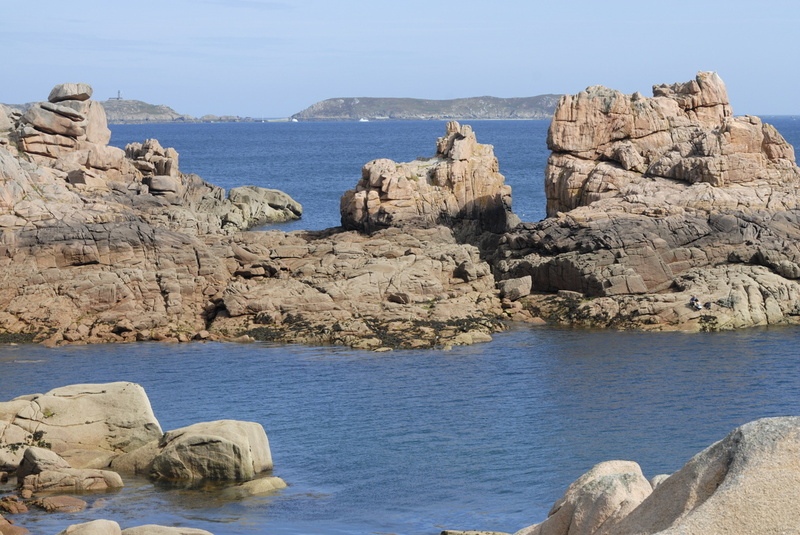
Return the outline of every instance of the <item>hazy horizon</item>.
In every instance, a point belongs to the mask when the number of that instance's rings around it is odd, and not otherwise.
[[[725,81],[735,115],[800,115],[800,103],[795,95],[799,75],[784,58],[792,56],[800,5],[786,0],[763,3],[711,0],[700,3],[684,0],[656,4],[622,0],[599,2],[576,0],[566,7],[533,0],[487,2],[464,0],[457,4],[432,0],[409,0],[390,3],[344,0],[335,3],[318,0],[205,0],[139,1],[135,5],[87,0],[68,4],[47,0],[34,3],[8,3],[0,27],[6,43],[6,79],[0,90],[0,102],[15,104],[45,100],[52,86],[66,82],[91,83],[97,101],[115,97],[166,105],[186,115],[236,115],[246,117],[286,117],[324,99],[350,97],[412,98],[442,100],[480,96],[513,97],[576,93],[594,84],[650,96],[652,85],[692,80],[698,71],[715,70]]]

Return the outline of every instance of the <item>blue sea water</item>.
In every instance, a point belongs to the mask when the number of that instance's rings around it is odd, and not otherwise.
[[[444,351],[365,352],[339,347],[312,347],[299,345],[198,343],[68,347],[0,346],[0,400],[68,384],[125,380],[143,384],[164,430],[202,421],[226,418],[258,421],[268,432],[277,474],[291,485],[275,495],[228,503],[211,493],[160,488],[140,479],[126,478],[126,488],[117,493],[83,495],[92,506],[82,514],[22,515],[16,520],[36,533],[54,534],[71,524],[97,518],[115,519],[124,527],[149,523],[198,527],[216,534],[434,534],[444,529],[480,529],[512,532],[542,519],[569,484],[596,463],[614,458],[638,461],[648,477],[678,470],[690,457],[740,424],[761,417],[800,414],[800,366],[796,357],[800,330],[787,327],[703,334],[610,332],[516,325],[490,343]],[[357,181],[362,163],[381,156],[403,161],[433,154],[434,140],[444,132],[444,123],[279,123],[113,126],[115,144],[155,138],[181,152],[181,168],[225,187],[249,183],[286,190],[306,206],[304,220],[280,228],[322,228],[338,224],[338,196]],[[547,155],[544,147],[547,122],[473,122],[479,141],[494,144],[501,169],[514,189],[514,205],[525,221],[543,218],[542,172]],[[791,142],[800,137],[800,125],[788,119],[771,120]]]
[[[446,123],[441,121],[410,121],[405,122],[306,122],[112,125],[112,145],[124,148],[126,144],[156,137],[164,147],[174,147],[180,155],[179,167],[184,172],[197,174],[213,184],[226,188],[244,185],[253,185],[283,190],[304,206],[303,220],[280,225],[281,230],[318,230],[339,225],[339,199],[345,190],[354,188],[361,176],[361,166],[375,158],[388,158],[401,163],[435,155],[436,139],[444,135]],[[543,173],[548,155],[545,142],[549,121],[471,121],[479,143],[494,145],[501,172],[513,189],[515,212],[525,221],[535,221],[544,217],[545,203]]]

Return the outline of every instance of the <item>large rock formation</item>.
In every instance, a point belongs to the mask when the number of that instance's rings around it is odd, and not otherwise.
[[[800,313],[800,250],[798,246],[800,214],[796,192],[800,177],[792,148],[773,127],[754,117],[733,117],[724,84],[715,73],[700,73],[694,82],[654,87],[654,98],[630,95],[594,86],[577,95],[562,97],[549,130],[548,144],[552,152],[546,169],[547,219],[536,224],[522,224],[505,237],[495,263],[501,279],[515,279],[530,275],[534,297],[528,298],[527,307],[554,320],[593,325],[663,329],[716,330],[777,323],[795,323]]]
[[[177,153],[153,140],[132,144],[122,151],[106,147],[101,110],[88,99],[90,89],[80,84],[55,88],[52,102],[38,104],[25,113],[3,113],[9,129],[0,129],[0,265],[5,275],[0,290],[0,335],[15,340],[40,340],[50,344],[93,342],[235,338],[245,333],[261,339],[343,343],[375,348],[444,346],[488,340],[499,324],[493,319],[500,310],[492,274],[475,247],[458,243],[448,229],[408,227],[401,232],[391,229],[369,236],[337,229],[321,232],[238,232],[251,226],[300,216],[301,207],[282,192],[246,186],[225,191],[179,171]],[[421,205],[505,229],[507,193],[490,147],[478,145],[468,127],[451,126],[436,160],[437,176],[452,189],[431,188],[416,199]]]
[[[667,478],[652,491],[636,463],[613,462],[600,464],[571,485],[564,497],[555,504],[547,520],[519,531],[517,535],[701,535],[715,533],[735,535],[757,533],[795,533],[800,523],[800,510],[797,506],[800,491],[800,417],[760,419],[739,427],[722,440],[710,446],[695,456],[680,470]]]
[[[354,190],[347,191],[341,199],[342,224],[345,228],[370,231],[391,226],[453,224],[464,220],[478,223],[483,230],[502,232],[514,226],[518,221],[511,211],[511,188],[505,184],[491,146],[479,144],[471,127],[454,121],[447,124],[446,136],[438,139],[436,156],[429,158],[420,158],[413,162],[400,164],[387,159],[374,160],[363,166],[361,179]]]

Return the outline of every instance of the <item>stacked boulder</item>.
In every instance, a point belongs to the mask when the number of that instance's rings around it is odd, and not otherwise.
[[[503,232],[513,227],[518,221],[511,211],[511,187],[505,184],[491,145],[479,144],[471,127],[452,121],[447,124],[446,134],[437,141],[436,156],[400,164],[388,159],[373,160],[363,167],[361,179],[354,190],[348,190],[341,199],[342,224],[345,228],[369,232],[386,227],[411,225],[427,226],[468,221],[479,224],[479,230]]]
[[[93,89],[86,83],[67,83],[54,87],[46,102],[35,103],[20,118],[15,134],[21,149],[41,164],[58,168],[68,173],[69,183],[102,186],[108,178],[119,180],[124,175],[131,176],[130,164],[124,159],[124,151],[115,147],[108,146],[111,136],[102,104],[90,99]]]

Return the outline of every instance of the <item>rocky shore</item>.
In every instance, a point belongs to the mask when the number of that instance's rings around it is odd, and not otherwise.
[[[0,113],[0,263],[5,271],[0,293],[0,337],[6,341],[38,341],[50,344],[152,340],[177,341],[227,339],[343,344],[370,349],[441,347],[486,341],[509,320],[652,330],[717,330],[796,322],[800,316],[797,184],[800,176],[792,148],[773,127],[754,117],[733,117],[723,81],[714,73],[701,73],[692,82],[655,86],[653,98],[596,87],[560,99],[547,137],[551,155],[546,169],[547,219],[521,224],[511,210],[511,190],[504,182],[491,146],[479,144],[471,127],[452,122],[436,144],[435,156],[402,164],[384,159],[367,162],[355,187],[341,197],[342,227],[312,232],[248,231],[267,222],[300,217],[302,207],[280,191],[245,186],[226,192],[178,169],[179,154],[151,139],[123,150],[111,147],[102,105],[90,99],[91,88],[83,83],[56,86],[48,99],[22,114],[7,109]]]
[[[5,279],[0,291],[0,330],[5,341],[39,341],[50,345],[147,340],[176,341],[227,339],[337,343],[372,349],[396,347],[440,347],[490,340],[503,314],[491,270],[476,247],[457,240],[451,228],[439,225],[443,221],[481,233],[484,226],[504,231],[510,196],[490,146],[479,145],[471,129],[453,123],[439,142],[436,155],[406,178],[403,165],[381,160],[365,166],[365,179],[386,193],[369,192],[368,204],[360,190],[346,207],[361,210],[346,218],[350,230],[340,228],[319,232],[242,231],[264,223],[300,217],[301,207],[282,192],[246,186],[225,191],[179,171],[177,153],[153,140],[129,145],[125,151],[107,146],[109,135],[101,105],[89,99],[91,88],[82,83],[55,87],[49,100],[22,114],[3,114],[0,139],[0,226],[2,233],[0,260]],[[386,216],[374,224],[358,218],[372,213],[376,195],[395,211],[413,200],[419,215],[413,223]],[[449,192],[425,199],[433,189]]]

